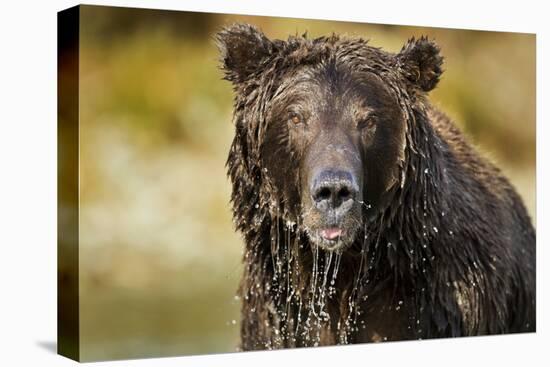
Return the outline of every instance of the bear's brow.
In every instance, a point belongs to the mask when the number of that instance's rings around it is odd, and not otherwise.
[[[285,99],[291,97],[295,97],[301,94],[306,94],[311,92],[310,87],[313,85],[317,84],[315,80],[308,76],[303,75],[295,79],[293,78],[282,83],[277,88],[274,93],[273,101],[277,101],[281,99]]]

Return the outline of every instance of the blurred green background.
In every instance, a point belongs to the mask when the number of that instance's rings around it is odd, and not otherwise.
[[[234,351],[238,342],[239,302],[234,297],[241,271],[240,258],[242,246],[239,235],[234,232],[228,204],[230,191],[224,165],[232,137],[232,91],[229,83],[221,80],[214,35],[222,26],[237,22],[248,22],[259,26],[269,37],[286,39],[288,35],[307,32],[310,38],[335,32],[369,38],[372,45],[396,52],[410,36],[427,35],[438,42],[446,59],[444,76],[430,99],[453,118],[483,152],[500,166],[521,194],[534,220],[535,212],[535,35],[274,18],[104,7],[82,6],[81,11],[80,78],[80,267],[81,359],[87,360],[130,358]]]

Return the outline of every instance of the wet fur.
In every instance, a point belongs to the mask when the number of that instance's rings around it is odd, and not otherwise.
[[[233,82],[235,94],[234,118],[235,136],[226,162],[232,185],[232,201],[235,225],[245,238],[244,271],[239,290],[242,299],[241,348],[245,350],[397,340],[535,331],[535,231],[520,198],[498,169],[477,154],[450,120],[430,105],[424,94],[438,83],[442,62],[437,45],[426,39],[410,40],[397,55],[369,46],[365,40],[335,36],[317,38],[291,37],[286,41],[269,40],[255,28],[247,25],[233,25],[218,34],[225,78]],[[352,246],[339,254],[326,252],[311,244],[301,224],[299,201],[300,172],[291,166],[299,158],[282,160],[276,165],[263,160],[262,149],[268,142],[270,103],[277,93],[284,93],[284,78],[299,67],[316,67],[331,60],[378,75],[393,92],[406,117],[405,142],[397,169],[399,178],[385,194],[375,212],[364,216],[356,239]],[[288,149],[283,135],[270,149]],[[277,174],[285,177],[285,187],[274,186]],[[330,284],[335,270],[334,285]]]

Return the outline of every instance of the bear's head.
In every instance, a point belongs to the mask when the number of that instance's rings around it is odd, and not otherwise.
[[[255,27],[248,25],[233,25],[220,32],[217,37],[226,79],[232,81],[235,92],[235,114],[236,134],[228,161],[229,173],[233,182],[233,204],[239,227],[244,230],[255,221],[277,217],[296,225],[298,231],[305,233],[311,242],[327,250],[342,250],[349,246],[390,203],[394,194],[405,184],[410,134],[415,118],[415,111],[423,108],[424,95],[436,86],[442,71],[442,59],[437,46],[426,38],[410,39],[397,55],[369,46],[365,40],[341,38],[337,36],[308,39],[304,37],[291,37],[286,41],[269,39]]]

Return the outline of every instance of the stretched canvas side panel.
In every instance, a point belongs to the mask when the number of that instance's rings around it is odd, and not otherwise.
[[[79,81],[79,41],[80,7],[76,6],[58,13],[58,354],[79,361],[79,236]]]

